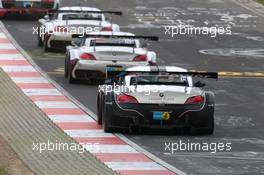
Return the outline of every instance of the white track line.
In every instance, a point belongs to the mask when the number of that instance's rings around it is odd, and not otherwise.
[[[60,92],[56,89],[23,89],[23,92],[28,96],[60,96],[62,95],[61,92]]]
[[[106,133],[101,129],[95,129],[93,130],[64,130],[64,132],[65,132],[70,136],[76,138],[93,138],[108,137],[112,138],[114,137],[115,139],[116,135],[115,137],[114,135],[110,133]]]
[[[38,72],[30,65],[28,66],[1,66],[4,71],[7,72]]]
[[[11,77],[14,82],[17,83],[49,83],[49,81],[42,77]]]
[[[69,122],[95,122],[90,116],[86,115],[49,115],[48,117],[54,122],[56,123]]]
[[[152,170],[150,171],[157,170],[166,170],[165,168],[158,164],[154,162],[105,162],[106,164],[107,165],[114,170],[145,170]]]
[[[43,109],[44,108],[59,108],[57,109],[62,108],[60,109],[78,108],[75,104],[69,101],[58,102],[56,101],[36,101],[34,102],[39,108]]]
[[[86,150],[87,150],[92,153],[129,153],[127,154],[134,153],[138,153],[135,149],[128,145],[108,145],[92,144],[88,145],[90,144],[86,145],[85,146]]]
[[[26,60],[22,54],[0,54],[0,60]]]

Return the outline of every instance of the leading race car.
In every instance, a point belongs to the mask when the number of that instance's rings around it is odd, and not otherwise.
[[[142,44],[141,40],[147,40],[158,41],[158,37],[144,36],[135,36],[134,34],[125,32],[95,32],[83,37],[78,37],[74,39],[73,44],[76,46],[68,46],[66,50],[65,65],[65,77],[68,78],[70,83],[74,83],[77,80],[87,80],[91,82],[103,82],[105,79],[105,74],[106,66],[111,65],[120,66],[124,68],[135,66],[152,65],[156,65],[156,53],[147,49],[145,44]]]
[[[108,79],[104,85],[99,86],[99,92],[97,98],[97,109],[98,123],[103,124],[104,132],[112,132],[115,128],[128,129],[134,131],[143,128],[178,129],[186,129],[192,133],[212,134],[214,130],[214,111],[215,101],[213,92],[203,90],[202,88],[205,84],[200,81],[193,83],[194,77],[207,78],[213,78],[217,79],[218,75],[217,73],[209,73],[189,72],[185,69],[172,66],[160,67],[162,66],[142,66],[134,67],[123,70],[119,67],[114,67],[108,66],[107,71]]]
[[[20,14],[18,15],[25,14],[44,14],[50,11],[51,10],[56,10],[58,9],[60,4],[60,0],[0,0],[0,18],[4,18],[6,15],[11,14]]]
[[[77,7],[63,7],[58,10],[55,14],[51,15],[47,15],[43,18],[38,21],[38,33],[37,37],[39,46],[44,46],[44,51],[48,51],[52,49],[65,49],[65,47],[71,43],[73,34],[84,34],[96,31],[120,31],[119,26],[108,21],[104,14],[122,15],[122,12],[112,11],[102,11],[96,8],[90,7]]]

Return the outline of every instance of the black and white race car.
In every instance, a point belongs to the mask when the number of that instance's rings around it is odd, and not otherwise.
[[[37,37],[38,41],[38,45],[44,47],[44,51],[48,51],[52,49],[64,49],[66,46],[71,44],[72,39],[72,35],[77,34],[81,34],[81,35],[97,31],[119,31],[120,29],[119,25],[111,23],[104,14],[118,15],[122,15],[122,12],[114,11],[101,11],[100,9],[92,7],[84,7],[74,6],[72,7],[64,7],[60,8],[53,14],[47,15],[43,18],[38,20],[38,33]]]
[[[97,106],[98,124],[102,124],[105,132],[111,132],[115,129],[128,129],[132,132],[141,128],[174,129],[184,128],[193,133],[213,134],[214,128],[214,111],[215,101],[213,92],[203,90],[204,83],[200,81],[193,83],[193,78],[218,78],[218,74],[213,72],[209,73],[201,72],[189,72],[185,69],[173,66],[168,66],[164,67],[158,66],[142,66],[132,67],[124,70],[120,67],[115,67],[107,66],[107,79],[104,85],[99,86],[99,90],[97,100]]]
[[[83,80],[94,82],[98,81],[103,83],[105,79],[105,70],[108,65],[115,66],[121,66],[125,68],[136,66],[155,65],[157,60],[155,52],[151,51],[146,47],[146,43],[140,41],[145,40],[158,41],[158,37],[152,36],[135,36],[134,34],[126,32],[111,32],[94,32],[84,36],[75,38],[72,45],[66,48],[65,65],[65,77],[68,78],[70,83],[75,83],[76,81]]]

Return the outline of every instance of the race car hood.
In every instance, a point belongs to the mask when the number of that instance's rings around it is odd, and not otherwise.
[[[202,95],[203,91],[199,88],[193,87],[175,86],[155,85],[138,85],[136,86],[130,86],[129,91],[129,92],[125,94],[135,97],[139,103],[150,104],[184,104],[188,98],[193,96]]]
[[[95,47],[92,53],[95,57],[97,60],[112,61],[114,60],[119,61],[132,61],[136,56],[140,55],[147,54],[147,52],[145,49],[139,48],[134,48],[134,49],[130,47],[113,47],[105,46],[101,46],[99,47]]]

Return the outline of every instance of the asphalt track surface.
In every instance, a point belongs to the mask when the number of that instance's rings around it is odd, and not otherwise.
[[[78,1],[65,0],[62,5],[78,5],[95,6],[101,9],[112,10],[120,10],[124,12],[123,17],[116,17],[112,20],[121,26],[121,30],[143,35],[158,35],[162,40],[157,43],[151,43],[150,48],[158,53],[160,65],[174,65],[196,70],[238,72],[260,72],[264,70],[264,18],[259,16],[244,8],[230,1],[212,0],[134,0],[127,1],[121,0],[107,0],[107,7],[104,0],[90,1],[76,0]],[[235,77],[221,78],[217,81],[210,81],[207,87],[216,93],[216,111],[215,115],[216,129],[213,136],[187,136],[159,134],[136,135],[126,134],[128,138],[164,161],[189,174],[264,174],[264,132],[263,127],[264,119],[263,115],[264,103],[264,77]],[[63,71],[64,57],[63,53],[44,53],[42,49],[37,47],[36,36],[32,36],[33,28],[38,22],[29,20],[14,19],[3,21],[6,27],[17,41],[44,71],[79,101],[94,112],[96,112],[96,97],[97,87],[84,84],[76,85],[71,85],[63,78]],[[232,35],[222,35],[214,38],[204,35],[177,36],[173,38],[165,35],[165,29],[160,26],[180,23],[197,26],[216,25],[222,26],[228,24],[232,25]],[[165,143],[178,143],[183,142],[199,142],[232,144],[232,151],[214,153],[198,151],[180,151],[172,153],[165,149]],[[202,50],[207,53],[203,55]]]

